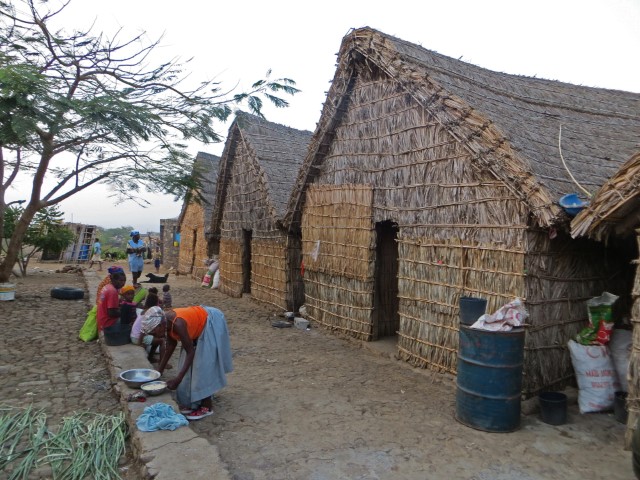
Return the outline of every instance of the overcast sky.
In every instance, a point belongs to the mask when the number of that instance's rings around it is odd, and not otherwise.
[[[64,14],[67,25],[81,28],[96,23],[96,31],[111,33],[120,28],[132,35],[144,30],[152,40],[164,34],[161,52],[164,58],[194,59],[189,63],[193,80],[217,79],[227,87],[248,85],[272,69],[274,78],[285,77],[294,79],[302,92],[290,99],[290,107],[282,110],[266,109],[267,120],[313,132],[335,69],[336,55],[343,37],[352,28],[368,26],[443,54],[496,71],[558,80],[582,85],[640,92],[640,0],[538,0],[534,1],[492,0],[405,0],[351,0],[312,2],[283,0],[276,2],[230,0],[222,2],[147,0],[72,0]],[[131,225],[143,232],[159,230],[159,219],[177,217],[182,204],[162,195],[150,194],[146,197],[154,205],[145,209],[131,202],[115,206],[104,198],[108,193],[100,188],[77,195],[61,204],[66,220],[108,227]],[[193,146],[193,156],[200,150],[220,156],[223,144]],[[23,198],[16,190],[7,193],[7,201]],[[230,124],[221,124],[218,129],[225,137]]]

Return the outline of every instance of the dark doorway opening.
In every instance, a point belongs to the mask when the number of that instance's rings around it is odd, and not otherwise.
[[[243,288],[242,293],[251,293],[251,253],[252,231],[243,229],[243,243],[242,260],[243,282]]]
[[[302,245],[301,234],[295,234],[291,233],[288,235],[287,254],[287,264],[289,269],[287,295],[287,307],[289,311],[297,312],[300,306],[304,304],[305,299],[303,278],[301,269],[302,265]]]
[[[196,256],[197,236],[197,229],[193,229],[192,253],[192,254],[190,270],[190,274],[194,272],[194,268],[196,261]]]
[[[398,274],[398,246],[397,242],[398,232],[398,225],[393,221],[376,222],[376,253],[373,328],[373,340],[395,336],[399,328]]]

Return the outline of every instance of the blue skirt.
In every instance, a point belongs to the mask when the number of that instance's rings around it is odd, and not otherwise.
[[[212,307],[202,306],[208,313],[207,321],[203,331],[198,339],[194,359],[191,367],[187,372],[176,391],[177,400],[180,406],[190,406],[212,395],[227,384],[226,374],[232,372],[233,368],[229,335],[226,320],[223,313],[218,309]],[[178,371],[182,370],[186,357],[186,351],[182,348],[179,360]]]

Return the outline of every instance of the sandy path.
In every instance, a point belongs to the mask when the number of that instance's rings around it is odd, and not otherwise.
[[[323,330],[278,329],[271,326],[275,311],[248,298],[232,299],[181,276],[171,279],[174,305],[206,303],[225,311],[230,328],[235,370],[229,377],[229,385],[219,393],[214,403],[216,414],[193,424],[192,428],[217,445],[234,478],[238,480],[277,479],[492,479],[633,479],[630,454],[622,449],[625,426],[616,422],[612,414],[579,415],[576,405],[570,407],[568,424],[555,427],[541,422],[535,415],[523,416],[520,430],[512,433],[486,433],[463,426],[455,420],[455,383],[451,377],[413,368],[402,362],[377,354],[355,342],[341,339]]]

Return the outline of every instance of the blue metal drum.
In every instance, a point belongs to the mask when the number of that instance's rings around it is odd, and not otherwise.
[[[508,432],[516,430],[520,426],[522,376],[525,332],[523,328],[514,329],[509,332],[493,332],[475,329],[460,324],[457,376],[456,418],[459,422],[476,429],[491,432]]]

